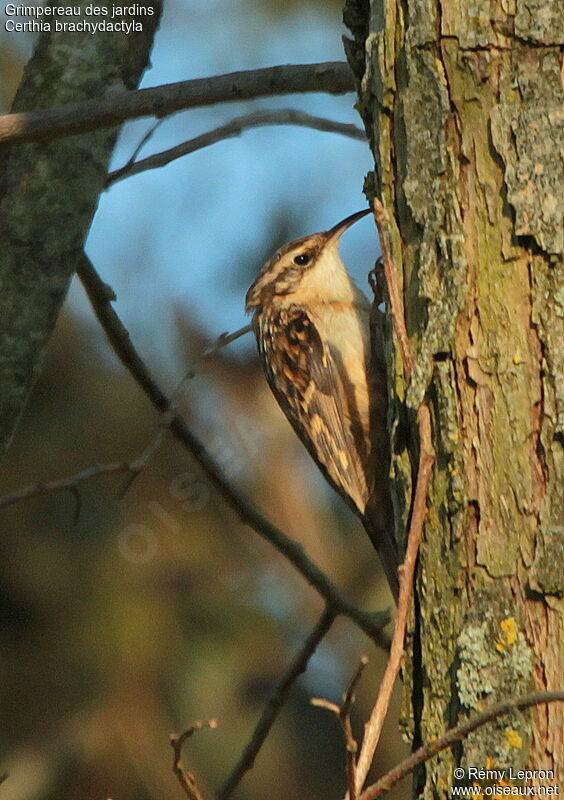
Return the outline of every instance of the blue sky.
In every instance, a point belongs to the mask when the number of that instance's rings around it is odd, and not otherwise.
[[[257,129],[193,154],[166,166],[120,182],[102,195],[87,243],[87,252],[105,280],[114,288],[118,296],[117,309],[152,367],[173,385],[186,368],[177,358],[175,316],[179,307],[191,313],[212,338],[245,325],[244,300],[247,285],[261,266],[276,221],[291,208],[296,237],[323,230],[366,205],[362,190],[364,176],[373,166],[366,144],[342,136],[288,126]],[[152,68],[146,72],[142,85],[146,86],[280,64],[344,59],[340,35],[344,33],[339,10],[306,6],[275,18],[266,16],[256,0],[165,0],[165,11],[152,56]],[[193,137],[252,109],[294,108],[341,121],[359,124],[352,93],[343,97],[315,94],[222,105],[178,113],[161,124],[141,155],[147,155]],[[379,251],[373,222],[369,217],[350,229],[343,242],[343,257],[362,288],[367,289],[367,275]],[[153,121],[145,119],[125,125],[112,161],[112,169],[124,164]],[[68,298],[73,311],[92,323],[92,339],[102,342],[103,336],[76,281]],[[329,648],[326,644],[315,658],[316,669],[325,671],[338,688],[346,676],[335,676],[335,663],[326,671]],[[231,346],[234,353],[248,353],[256,349],[250,336]],[[27,36],[11,34],[10,43],[29,53],[31,45]],[[311,463],[312,486],[322,483]],[[0,27],[0,48],[7,40]]]
[[[246,323],[243,306],[246,285],[262,264],[267,243],[280,215],[290,208],[296,218],[295,237],[324,229],[363,206],[362,181],[372,162],[365,143],[340,136],[296,127],[284,126],[257,129],[180,159],[169,166],[127,179],[103,194],[87,243],[87,251],[98,269],[118,293],[118,308],[134,334],[169,363],[174,363],[174,315],[179,307],[186,308],[212,336]],[[146,86],[277,64],[343,59],[341,36],[344,32],[338,8],[320,9],[306,5],[284,15],[267,16],[258,2],[247,0],[167,0],[150,67],[141,85]],[[177,144],[254,108],[296,108],[330,118],[359,124],[352,94],[341,97],[316,94],[221,105],[179,113],[163,122],[143,151],[143,155]],[[344,259],[363,288],[377,252],[377,239],[371,219],[366,219],[348,233],[343,244]],[[112,163],[114,168],[125,162],[152,121],[145,119],[124,126]],[[68,300],[79,314],[89,315],[89,309],[75,286]],[[22,34],[3,34],[0,47],[6,36],[20,37],[19,45],[28,47]],[[254,346],[249,337],[234,349]]]

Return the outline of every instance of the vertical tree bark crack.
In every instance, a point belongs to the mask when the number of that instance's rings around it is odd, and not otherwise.
[[[402,268],[408,330],[416,362],[413,381],[406,390],[391,355],[391,415],[415,409],[424,397],[431,400],[437,460],[421,553],[416,602],[417,616],[406,673],[405,716],[411,714],[412,734],[424,739],[441,734],[450,720],[510,693],[558,688],[562,668],[561,637],[564,606],[562,488],[564,400],[556,388],[564,370],[563,295],[561,263],[563,245],[560,188],[564,183],[563,161],[557,145],[562,138],[560,79],[555,56],[557,32],[544,21],[558,17],[554,0],[519,1],[510,8],[500,0],[486,4],[420,0],[347,2],[357,15],[354,48],[364,53],[358,108],[370,128],[381,199],[392,215],[393,260]],[[448,796],[455,757],[468,767],[490,763],[515,767],[556,768],[564,746],[553,733],[564,728],[561,705],[555,704],[499,722],[470,736],[457,753],[444,753],[427,766],[420,793],[426,797]],[[406,509],[417,436],[410,427],[407,453],[394,450],[395,506]]]

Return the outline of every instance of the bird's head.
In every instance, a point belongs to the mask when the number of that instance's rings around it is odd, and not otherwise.
[[[341,235],[353,224],[371,211],[366,209],[349,216],[328,230],[298,239],[281,247],[264,266],[248,291],[246,297],[246,311],[251,312],[257,311],[276,298],[292,300],[292,296],[302,292],[310,292],[313,283],[321,285],[317,289],[322,288],[324,280],[330,283],[337,276],[350,280],[339,254],[339,243]]]

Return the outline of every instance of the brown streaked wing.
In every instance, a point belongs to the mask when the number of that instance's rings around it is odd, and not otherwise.
[[[313,322],[305,310],[298,307],[291,307],[280,311],[258,314],[253,322],[268,382],[279,404],[304,444],[331,484],[352,507],[363,514],[368,497],[366,474],[366,453],[362,452],[366,445],[358,424],[353,423],[354,413],[350,413],[351,394],[337,357],[323,342]]]

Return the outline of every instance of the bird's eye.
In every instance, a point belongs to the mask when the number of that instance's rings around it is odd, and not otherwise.
[[[294,257],[294,264],[301,266],[306,265],[310,262],[311,258],[310,254],[306,253],[300,253]]]

